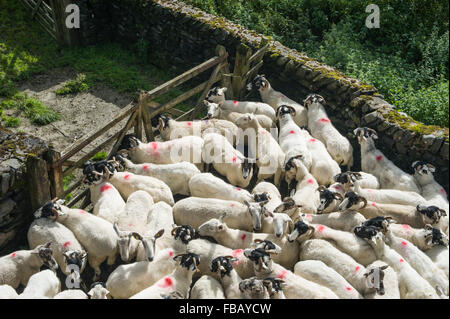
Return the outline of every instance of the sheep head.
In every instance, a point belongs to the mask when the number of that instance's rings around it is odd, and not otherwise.
[[[429,224],[426,224],[423,230],[424,235],[423,236],[425,240],[425,243],[428,249],[430,249],[435,246],[437,245],[441,245],[445,247],[448,247],[448,238],[440,229],[434,228]]]
[[[207,94],[206,99],[208,102],[217,103],[223,103],[225,100],[225,93],[227,90],[227,88],[225,87],[221,88],[215,87],[211,89],[210,89],[208,93]]]
[[[181,254],[174,257],[173,260],[177,261],[181,267],[183,267],[194,272],[198,272],[199,271],[198,266],[200,263],[200,259],[198,255],[193,253],[187,253],[185,254]]]
[[[271,298],[276,294],[282,292],[282,290],[286,285],[285,281],[282,279],[278,278],[268,277],[263,280],[263,283],[267,290],[269,294],[270,298]]]
[[[263,216],[269,216],[272,214],[263,206],[268,202],[266,201],[255,203],[253,202],[251,203],[246,200],[244,200],[244,204],[248,207],[248,212],[250,215],[252,219],[253,226],[253,230],[256,232],[260,231],[262,227],[262,220]]]
[[[269,294],[267,289],[262,280],[261,280],[256,277],[253,277],[242,280],[239,284],[239,289],[241,293],[246,297],[244,298],[253,299],[267,299],[269,298]]]
[[[353,209],[357,210],[363,208],[367,206],[367,201],[364,197],[360,196],[354,192],[347,192],[344,198],[340,204],[339,203],[338,209],[339,211],[343,211],[351,209]],[[362,202],[362,207],[361,205]]]
[[[292,219],[287,214],[283,213],[275,213],[277,214],[273,214],[273,220],[274,234],[275,234],[277,238],[281,238],[284,234],[289,233],[291,232],[294,226]]]
[[[263,91],[269,88],[270,86],[269,82],[268,81],[265,77],[264,75],[256,75],[254,79],[247,85],[247,90],[250,91],[255,89],[261,91]]]
[[[256,249],[260,248],[265,250],[267,253],[272,254],[277,254],[281,253],[282,249],[279,246],[268,240],[255,239],[253,243],[252,242],[251,247]]]
[[[285,199],[284,197],[282,204],[281,204],[274,209],[274,213],[284,213],[288,215],[288,216],[292,218],[292,217],[298,210],[298,209],[302,207],[301,205],[297,205],[293,199],[291,198],[293,197],[286,197]]]
[[[65,257],[65,262],[67,266],[71,265],[75,265],[78,267],[79,271],[81,271],[83,264],[84,259],[87,257],[87,252],[83,250],[65,250],[67,251],[63,252],[63,256]]]
[[[214,235],[224,231],[227,229],[227,225],[223,222],[223,218],[224,218],[226,214],[225,213],[218,219],[211,219],[198,227],[198,231],[197,231],[200,236],[209,236],[214,237]]]
[[[203,103],[206,106],[207,110],[207,118],[210,119],[219,117],[220,111],[220,105],[217,103],[212,103],[206,100],[204,100]]]
[[[106,290],[106,285],[102,282],[95,282],[91,284],[90,290],[88,293],[90,299],[108,299],[107,296],[109,294],[109,290],[107,288]]]
[[[172,229],[171,234],[174,238],[175,240],[179,240],[178,239],[182,241],[182,243],[187,245],[191,240],[195,238],[196,234],[195,230],[189,225],[185,225],[179,226],[174,225],[174,228]]]
[[[321,95],[315,94],[309,94],[303,102],[304,102],[305,109],[306,108],[308,108],[313,104],[317,103],[322,105],[323,106],[327,105],[325,100]]]
[[[282,115],[283,116],[289,114],[292,118],[295,117],[296,113],[296,111],[294,107],[287,105],[279,105],[276,111],[276,120],[278,121]]]
[[[36,255],[39,257],[42,263],[52,270],[56,271],[58,269],[58,265],[56,261],[53,256],[53,249],[49,247],[51,246],[51,242],[47,242],[46,244],[38,246],[31,251],[31,254]]]
[[[319,214],[323,212],[335,201],[339,203],[341,203],[344,199],[341,194],[334,192],[331,191],[323,186],[322,186],[318,188],[318,189],[320,196],[320,203],[317,209],[317,213]]]
[[[233,270],[233,263],[237,261],[239,259],[232,257],[234,256],[219,256],[212,260],[210,267],[211,272],[215,273],[219,272],[219,276],[222,278],[226,276],[230,276],[231,271]]]
[[[358,128],[353,131],[355,135],[358,139],[359,144],[360,144],[364,141],[369,141],[370,139],[373,143],[373,140],[378,139],[378,136],[376,131],[370,128],[364,127],[360,128]]]
[[[298,220],[294,225],[292,232],[289,234],[288,239],[289,242],[294,242],[292,241],[298,240],[301,242],[308,239],[312,237],[315,231],[315,229],[313,226],[309,225],[304,222],[300,220]]]
[[[441,217],[443,216],[447,216],[447,214],[445,210],[441,209],[436,206],[428,206],[420,204],[416,206],[417,211],[422,215],[422,217],[424,224],[431,224],[431,225],[439,223]]]
[[[135,150],[137,146],[141,143],[136,137],[134,134],[128,134],[124,136],[118,150]]]
[[[383,280],[384,278],[384,270],[388,268],[388,264],[383,266],[379,267],[368,268],[366,272],[365,271],[364,276],[366,279],[366,287],[370,289],[375,289],[377,294],[382,295],[386,294],[385,293]]]
[[[264,271],[267,272],[271,272],[272,270],[272,260],[268,251],[267,252],[264,248],[260,248],[252,249],[248,248],[246,249],[245,249],[243,254],[250,260],[254,263],[255,274],[256,273],[260,272],[259,273]]]

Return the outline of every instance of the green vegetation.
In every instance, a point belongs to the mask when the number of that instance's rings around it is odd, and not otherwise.
[[[399,110],[407,113],[417,120],[424,123],[448,127],[449,105],[449,73],[448,69],[449,53],[449,17],[448,2],[444,0],[423,1],[419,0],[355,0],[351,1],[341,0],[186,0],[184,1],[208,12],[228,19],[263,34],[269,35],[287,46],[304,52],[310,57],[335,67],[347,75],[361,80],[375,86],[384,97]],[[380,29],[369,29],[365,27],[365,20],[369,14],[364,11],[369,3],[377,4],[380,9]]]
[[[86,82],[86,75],[82,73],[79,73],[75,79],[67,81],[64,85],[63,88],[57,90],[56,93],[58,95],[77,94],[76,93],[87,91],[89,89],[89,85]]]
[[[108,153],[104,151],[100,151],[91,158],[92,161],[101,161],[107,159],[108,155]]]
[[[20,119],[16,117],[10,117],[2,115],[2,120],[3,120],[6,127],[18,127],[20,124]]]

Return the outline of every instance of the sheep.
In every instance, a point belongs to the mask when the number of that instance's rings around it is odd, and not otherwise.
[[[274,278],[268,277],[263,280],[263,283],[267,290],[269,295],[270,299],[286,299],[286,297],[284,294],[283,290],[286,286],[286,284],[284,280],[278,278]]]
[[[239,288],[242,293],[243,298],[246,299],[270,299],[270,296],[267,288],[263,280],[259,279],[255,277],[253,277],[246,279],[242,280],[239,284]]]
[[[325,214],[320,215],[308,214],[302,214],[301,219],[309,224],[321,224],[337,230],[349,232],[353,231],[354,227],[358,226],[367,219],[361,214],[357,212],[351,211],[347,211],[345,212],[336,212]]]
[[[379,232],[372,238],[374,239],[368,241],[376,253],[378,259],[388,264],[397,274],[399,283],[400,295],[402,299],[438,299],[439,297],[433,287],[429,283],[429,282],[419,275],[415,269],[406,261],[403,258],[398,252],[388,246],[383,239],[383,233]]]
[[[226,177],[229,183],[236,186],[243,187],[247,187],[252,179],[253,173],[253,163],[250,163],[248,158],[244,157],[244,155],[233,147],[223,136],[215,133],[211,133],[204,136],[204,146],[202,152],[203,161],[207,164],[213,164],[214,169],[221,175]]]
[[[324,106],[326,103],[324,98],[317,94],[310,94],[304,101],[304,105],[308,112],[308,128],[310,131],[312,136],[316,138],[325,144],[327,150],[335,161],[341,166],[346,166],[349,171],[353,165],[353,148],[348,139],[341,135],[331,122],[327,115]]]
[[[189,187],[191,195],[195,197],[210,198],[214,198],[226,200],[230,200],[237,201],[243,203],[246,201],[252,201],[253,198],[249,192],[241,188],[235,187],[210,173],[202,173],[192,177],[189,181]]]
[[[254,200],[259,202],[261,200],[257,200],[257,198],[264,194],[266,195],[264,199],[269,201],[263,206],[270,212],[273,213],[276,208],[282,203],[281,199],[281,195],[279,189],[274,185],[268,182],[260,182],[254,187],[251,193],[254,197]]]
[[[361,172],[351,172],[358,177],[359,183],[362,188],[376,189],[380,189],[380,184],[378,180],[374,175],[360,171]],[[352,182],[355,180],[350,176],[349,172],[344,172],[346,173],[341,173],[334,176],[334,181],[343,186],[344,192],[350,190],[353,186]]]
[[[300,243],[304,240],[302,236],[311,232],[311,236],[316,239],[324,239],[332,241],[338,249],[349,255],[358,262],[364,265],[367,265],[373,262],[377,259],[374,252],[366,241],[352,233],[333,229],[320,224],[308,225],[301,221],[299,221],[294,225],[294,229],[291,233],[288,238],[289,241],[293,241],[297,239]]]
[[[245,279],[255,276],[252,262],[245,257],[243,249],[233,249],[217,244],[211,242],[204,239],[193,239],[187,245],[187,252],[194,253],[198,255],[204,262],[201,263],[199,267],[201,275],[209,275],[220,281],[219,275],[215,272],[211,271],[210,266],[214,259],[220,256],[232,256],[237,260],[233,260],[233,266],[240,278]],[[227,295],[225,286],[225,294]]]
[[[440,229],[434,228],[428,223],[424,228],[413,228],[406,224],[391,224],[389,227],[393,235],[407,240],[423,251],[426,251],[432,249],[437,245],[448,246],[448,238]]]
[[[449,221],[446,211],[436,206],[429,206],[418,204],[416,207],[417,211],[422,215],[422,219],[424,224],[430,224],[434,227],[438,228],[448,235]]]
[[[29,247],[32,249],[40,245],[43,245],[49,242],[55,259],[60,269],[65,275],[69,275],[71,272],[65,260],[65,253],[69,251],[76,251],[81,253],[80,256],[82,263],[79,272],[82,273],[86,265],[86,260],[82,258],[84,249],[75,236],[72,231],[60,223],[44,217],[45,216],[51,216],[55,213],[52,212],[53,202],[47,203],[34,213],[36,217],[41,217],[34,220],[28,229],[27,236]]]
[[[53,270],[48,269],[37,273],[33,275],[29,278],[28,283],[25,288],[22,294],[21,293],[16,299],[41,299],[52,298],[56,295],[61,291],[61,285],[60,281]]]
[[[328,288],[334,292],[340,299],[363,299],[363,296],[353,287],[338,273],[320,260],[306,260],[304,261],[300,261],[295,264],[294,270],[294,274]]]
[[[443,271],[436,266],[428,256],[408,240],[397,237],[388,229],[385,235],[385,239],[390,248],[396,251],[412,268],[416,270],[418,274],[426,280],[435,288],[438,293],[442,292],[448,296],[449,292],[449,284],[448,279]]]
[[[435,246],[431,249],[425,251],[425,254],[446,274],[447,278],[449,277],[449,251],[448,244],[446,246],[440,245]],[[448,242],[448,238],[447,241]]]
[[[334,189],[332,188],[327,188],[323,185],[318,188],[319,193],[320,203],[318,207],[317,208],[317,214],[324,214],[337,211],[338,207],[338,206],[342,201],[344,199],[342,195],[338,192],[334,191]]]
[[[234,249],[239,249],[250,248],[254,241],[258,242],[268,240],[279,246],[281,248],[281,252],[273,257],[274,261],[288,268],[292,268],[297,260],[297,258],[299,251],[299,246],[297,242],[289,243],[286,237],[287,236],[279,238],[273,234],[255,233],[229,228],[222,220],[224,216],[218,219],[212,219],[204,223],[198,229],[199,236],[209,236],[215,239],[221,245]]]
[[[88,293],[88,295],[90,298],[91,299],[110,299],[108,298],[109,292],[107,288],[106,290],[105,284],[101,282],[94,282],[93,284],[92,282],[90,289]]]
[[[234,145],[237,143],[238,132],[238,128],[234,123],[227,120],[213,119],[209,119],[198,121],[176,121],[166,115],[158,115],[158,127],[162,140],[165,141],[171,140],[182,137],[194,135],[197,136],[202,136],[205,131],[218,133],[226,137],[228,141]]]
[[[231,122],[235,123],[236,119],[244,114],[252,114],[250,113],[240,113],[233,110],[224,109],[217,103],[212,103],[205,100],[203,102],[207,109],[207,118],[210,119],[217,118],[227,120]],[[256,119],[262,127],[268,131],[272,129],[277,130],[272,119],[266,115],[260,114],[255,114]]]
[[[201,154],[204,142],[202,138],[197,136],[188,136],[164,142],[150,142],[146,144],[141,142],[132,133],[124,136],[118,152],[119,154],[126,153],[129,155],[129,159],[134,163],[172,164],[186,161],[195,164],[201,172],[203,169],[203,164],[201,160]]]
[[[4,284],[5,285],[0,285],[0,299],[16,299],[18,296],[17,291],[16,293],[15,289],[8,285]]]
[[[295,189],[294,196],[290,195],[295,202],[295,204],[301,206],[302,212],[311,214],[315,214],[320,204],[320,194],[318,190],[319,185],[313,175],[308,172],[306,168],[301,161],[294,164],[297,170],[296,180],[297,182]]]
[[[270,256],[270,252],[256,249],[255,250],[247,249],[244,252],[246,257],[253,261],[255,276],[260,279],[267,278],[278,278],[284,280],[286,285],[283,289],[283,292],[287,299],[338,299],[338,296],[328,288],[296,275],[278,264],[273,262]]]
[[[222,286],[219,281],[210,276],[205,275],[196,281],[190,292],[190,299],[225,299],[225,295]]]
[[[449,203],[445,189],[439,184],[435,180],[433,174],[435,172],[435,168],[433,165],[420,161],[415,161],[412,165],[414,172],[414,177],[417,182],[420,186],[422,190],[421,194],[427,201],[427,205],[431,205],[436,206],[444,210],[448,216],[449,212]]]
[[[260,114],[268,116],[272,121],[275,119],[275,112],[273,108],[269,105],[265,103],[260,102],[240,101],[225,100],[225,94],[224,94],[227,90],[226,86],[222,88],[214,87],[207,93],[206,100],[211,103],[218,103],[220,108],[241,113],[247,113]]]
[[[267,79],[262,75],[257,75],[247,87],[249,91],[254,88],[258,90],[260,94],[262,101],[268,104],[276,110],[280,105],[287,105],[292,107],[295,111],[296,115],[294,116],[294,120],[297,125],[301,127],[306,127],[308,124],[308,117],[306,108],[300,104],[287,97],[283,94],[273,89]]]
[[[379,260],[377,260],[366,267],[366,271],[365,276],[370,283],[374,285],[377,278],[380,283],[380,291],[375,291],[365,294],[364,297],[366,299],[400,299],[400,295],[398,278],[396,272],[390,267],[385,263]]]
[[[53,299],[88,299],[88,295],[86,293],[79,289],[70,289],[61,292],[54,296]]]
[[[236,271],[233,266],[236,262],[236,258],[232,256],[218,256],[211,261],[209,270],[218,278],[223,287],[224,293],[226,299],[245,299],[245,297],[240,289],[239,285],[242,279]]]
[[[385,156],[380,150],[376,148],[374,140],[378,138],[376,131],[369,128],[364,127],[355,129],[354,132],[361,147],[361,167],[362,171],[372,174],[378,178],[381,189],[393,189],[402,191],[413,192],[420,194],[421,192],[413,176],[404,172]]]
[[[312,156],[306,145],[308,138],[307,140],[306,130],[301,129],[293,120],[293,116],[295,116],[295,111],[291,106],[281,105],[277,110],[277,117],[279,124],[279,144],[285,155],[285,162],[284,166],[286,173],[286,182],[289,184],[296,172],[287,173],[293,168],[295,168],[295,161],[301,161],[309,172],[311,168],[312,162]]]
[[[245,130],[243,134],[249,133],[249,147],[251,152],[257,159],[256,163],[259,169],[257,183],[265,179],[273,178],[276,186],[280,186],[280,180],[282,176],[282,169],[285,159],[285,155],[280,146],[270,133],[260,126],[255,116],[251,114],[241,115],[236,121],[236,124]]]
[[[223,220],[229,227],[249,231],[260,231],[263,217],[269,214],[264,207],[265,202],[253,203],[247,201],[243,204],[235,201],[228,201],[219,199],[209,198],[190,197],[179,201],[173,206],[173,214],[176,224],[180,225],[187,224],[196,229],[205,222],[213,218],[219,218],[223,213],[227,213]]]
[[[139,175],[150,176],[159,179],[168,185],[171,190],[173,195],[179,194],[189,196],[191,195],[188,184],[191,177],[202,172],[193,164],[188,162],[183,162],[171,164],[153,164],[151,163],[135,164],[129,160],[123,157],[117,157],[123,164],[126,171]]]
[[[378,293],[382,293],[382,288],[384,284],[382,279],[377,285],[369,285],[366,276],[367,278],[368,273],[365,267],[357,262],[351,257],[345,253],[342,252],[331,244],[330,242],[320,239],[310,239],[302,242],[300,253],[300,261],[311,260],[316,260],[321,261],[329,267],[333,269],[338,273],[353,287],[361,294],[365,296],[374,292]],[[384,271],[383,267],[379,268],[380,273]]]
[[[31,250],[20,250],[4,256],[0,258],[0,285],[8,285],[15,289],[16,289],[21,285],[27,285],[30,277],[39,271],[41,266],[45,264],[47,266],[51,269],[57,269],[58,265],[56,261],[53,257],[53,250],[50,248],[51,242],[49,242],[44,245],[40,245]]]
[[[54,202],[53,207],[56,214],[57,212],[57,221],[65,226],[72,231],[80,243],[88,251],[88,260],[89,264],[94,270],[94,282],[101,274],[100,264],[107,260],[107,265],[113,265],[115,261],[118,250],[118,237],[111,223],[101,218],[87,212],[81,209],[72,209]]]
[[[186,254],[178,255],[173,258],[177,263],[177,267],[171,274],[160,279],[153,285],[130,297],[130,299],[162,299],[161,294],[165,294],[176,291],[187,297],[192,280],[193,274],[198,271],[198,266],[201,262],[199,256],[191,253]]]

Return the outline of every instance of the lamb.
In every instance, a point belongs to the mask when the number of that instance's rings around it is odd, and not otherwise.
[[[448,235],[449,222],[447,214],[444,210],[435,206],[429,206],[418,204],[416,207],[417,211],[422,215],[422,219],[424,224],[431,224],[432,226],[440,229]]]
[[[241,187],[247,187],[252,179],[253,173],[253,163],[250,163],[248,158],[244,157],[244,155],[233,147],[223,136],[215,133],[211,133],[204,136],[204,146],[202,152],[203,161],[207,164],[213,164],[214,169],[221,175],[226,177],[229,182],[233,185]]]
[[[304,166],[302,162],[297,162],[295,165],[297,170],[296,181],[298,182],[295,188],[295,192],[292,198],[297,205],[301,206],[302,212],[311,214],[315,214],[320,204],[320,194],[318,190],[319,185],[314,177],[308,172],[306,167]]]
[[[421,195],[427,200],[427,205],[431,205],[436,206],[444,210],[448,216],[449,212],[449,204],[446,192],[444,188],[435,181],[433,174],[435,172],[435,168],[433,165],[420,161],[415,161],[412,165],[414,172],[414,177],[415,179],[421,187],[422,191]]]
[[[210,173],[203,173],[194,176],[190,179],[189,183],[189,187],[191,195],[195,197],[210,198],[215,198],[224,200],[228,200],[237,201],[243,203],[246,201],[252,201],[253,198],[249,192],[241,188],[235,187]]]
[[[88,299],[88,295],[81,290],[79,289],[68,289],[57,294],[52,298],[55,299]]]
[[[233,267],[236,262],[236,258],[233,258],[233,256],[218,256],[211,261],[210,267],[210,271],[215,274],[215,276],[219,278],[219,280],[223,287],[226,299],[246,299],[242,292],[239,285],[242,279]]]
[[[193,164],[188,162],[183,162],[171,164],[154,164],[150,163],[136,164],[125,158],[119,157],[119,161],[123,162],[126,171],[139,175],[150,176],[159,179],[168,185],[171,190],[173,195],[179,194],[189,196],[191,195],[188,184],[191,177],[202,172]]]
[[[363,215],[357,212],[351,211],[344,212],[337,212],[326,214],[319,215],[309,214],[302,214],[301,219],[309,224],[321,224],[337,230],[349,232],[353,231],[354,227],[361,225],[366,219]]]
[[[252,90],[254,88],[258,90],[260,94],[262,101],[268,104],[276,110],[280,105],[286,105],[290,106],[294,109],[296,114],[294,120],[297,125],[301,127],[306,127],[308,124],[308,117],[306,108],[298,103],[287,97],[283,94],[273,89],[267,79],[262,75],[257,75],[247,87],[248,90]]]
[[[346,166],[349,171],[353,165],[353,148],[347,138],[340,134],[338,130],[333,125],[328,117],[324,107],[326,103],[324,98],[317,94],[309,94],[303,103],[308,112],[308,127],[312,136],[316,138],[325,144],[328,151],[333,159],[341,166]]]
[[[268,116],[272,121],[275,119],[275,112],[273,108],[269,105],[265,103],[259,102],[237,101],[225,100],[225,94],[224,94],[227,90],[226,86],[222,88],[214,87],[207,93],[206,99],[208,102],[220,104],[219,105],[220,108],[241,113],[247,113],[260,114]]]
[[[401,255],[384,243],[382,232],[378,232],[373,241],[371,240],[368,241],[376,253],[378,259],[388,264],[397,274],[399,283],[400,295],[402,299],[437,299],[439,298],[434,288],[422,277],[416,271],[409,263],[405,261]]]
[[[8,285],[15,289],[16,289],[21,285],[27,285],[30,277],[39,271],[41,266],[45,264],[47,266],[51,269],[57,269],[58,265],[53,256],[53,252],[50,247],[51,243],[49,242],[44,245],[40,245],[31,250],[23,250],[17,251],[2,257],[0,257],[0,285]]]
[[[88,251],[88,259],[89,265],[95,270],[94,281],[101,275],[100,264],[107,260],[107,265],[113,265],[115,261],[118,250],[118,237],[111,223],[101,218],[80,209],[71,209],[58,203],[53,203],[53,207],[58,216],[56,220],[72,231],[80,243]]]
[[[425,252],[428,250],[432,249],[437,245],[448,246],[448,238],[440,229],[434,228],[428,223],[424,228],[413,228],[408,225],[404,224],[391,224],[389,227],[393,235],[407,240],[412,243],[421,250]]]
[[[187,297],[194,272],[199,271],[198,266],[200,263],[200,259],[198,255],[190,253],[178,255],[173,258],[177,263],[177,267],[171,274],[160,279],[153,285],[130,297],[130,299],[162,299],[162,294],[164,295],[176,291]]]
[[[190,135],[201,136],[203,135],[205,131],[218,133],[226,137],[228,141],[234,145],[237,145],[238,128],[234,123],[226,120],[214,119],[210,119],[199,121],[176,121],[165,115],[158,115],[158,127],[162,140],[166,141]]]
[[[268,277],[263,280],[263,283],[267,290],[269,295],[270,299],[286,299],[283,290],[286,286],[286,284],[284,280],[278,278],[274,278]]]
[[[374,175],[360,171],[361,172],[350,172],[354,175],[359,177],[358,179],[361,187],[363,188],[376,189],[380,189],[380,184],[378,180]],[[349,191],[353,185],[354,177],[353,179],[349,171],[344,173],[341,173],[334,176],[334,181],[341,185],[341,186],[345,186],[344,191]]]
[[[232,110],[224,109],[217,103],[212,103],[205,100],[203,101],[207,109],[207,118],[210,119],[217,118],[227,120],[231,122],[235,123],[236,119],[245,114],[252,114],[250,113],[240,113]],[[254,114],[259,124],[270,133],[271,129],[277,130],[272,119],[266,115],[260,114]]]
[[[164,142],[150,142],[146,144],[141,142],[132,134],[127,134],[123,139],[119,149],[119,154],[126,153],[129,155],[129,159],[134,163],[172,164],[186,161],[195,164],[202,172],[203,168],[203,164],[201,160],[201,154],[204,142],[202,138],[197,136],[188,136]]]
[[[48,216],[52,217],[54,213],[52,210],[54,202],[49,202],[35,212],[34,215],[38,218],[33,221],[28,230],[27,235],[28,243],[30,248],[34,248],[40,245],[44,245],[49,242],[55,259],[60,269],[65,275],[69,275],[71,271],[67,266],[65,259],[65,253],[69,251],[81,252],[80,256],[82,263],[79,272],[82,273],[86,265],[86,260],[82,258],[84,249],[70,229],[60,223],[44,217]]]
[[[413,177],[409,174],[406,173],[399,168],[383,154],[380,150],[376,148],[374,140],[378,138],[376,131],[372,129],[364,127],[355,129],[354,132],[361,147],[361,165],[362,171],[372,174],[378,178],[382,189],[393,189],[402,191],[413,192],[420,194],[421,192]]]
[[[312,161],[312,156],[306,145],[308,140],[309,132],[306,136],[306,130],[301,129],[293,120],[293,116],[295,116],[295,110],[289,106],[281,105],[277,110],[277,118],[279,122],[279,144],[285,155],[285,162],[286,180],[288,184],[296,174],[295,172],[288,173],[293,168],[295,168],[295,161],[301,161],[309,171],[311,169]]]
[[[109,292],[107,288],[106,290],[105,284],[101,282],[95,282],[91,284],[90,290],[88,293],[90,299],[110,299],[108,298]]]
[[[204,223],[198,229],[199,236],[209,236],[215,239],[221,245],[234,249],[239,249],[250,248],[254,242],[259,242],[267,240],[279,246],[280,253],[277,254],[273,257],[274,261],[282,265],[287,268],[292,268],[297,260],[299,251],[299,246],[297,242],[288,242],[287,237],[278,237],[273,234],[255,233],[229,228],[222,220],[224,216],[218,219],[212,219]]]
[[[260,126],[254,115],[250,114],[240,116],[236,121],[236,124],[244,130],[244,135],[248,133],[249,140],[248,144],[251,152],[257,159],[256,163],[259,169],[257,183],[265,179],[273,178],[276,186],[280,186],[280,180],[282,176],[282,169],[285,159],[285,155],[280,146],[270,133]]]
[[[15,289],[8,285],[0,285],[0,299],[16,299],[18,296],[17,291],[16,293]]]
[[[229,227],[249,231],[261,231],[262,217],[269,214],[264,207],[265,202],[253,203],[247,201],[243,204],[235,201],[228,201],[219,199],[209,198],[190,197],[179,201],[173,206],[173,214],[176,224],[181,225],[187,224],[197,229],[203,223],[213,218],[219,218],[222,214],[227,213],[223,220]]]
[[[340,299],[363,299],[363,296],[353,287],[338,273],[320,260],[306,260],[304,261],[300,261],[295,264],[294,270],[294,274],[328,288],[334,292]]]
[[[48,269],[42,271],[35,274],[30,277],[28,283],[23,292],[23,293],[18,296],[17,299],[41,299],[52,298],[56,295],[61,291],[61,284],[59,280],[54,271]]]
[[[366,271],[365,276],[372,286],[378,278],[380,291],[374,291],[370,293],[365,294],[364,297],[366,299],[400,299],[400,295],[398,278],[396,272],[384,262],[377,260],[371,264],[366,267]]]
[[[323,185],[318,188],[319,193],[320,203],[318,207],[317,208],[317,213],[320,214],[324,214],[337,211],[338,209],[339,204],[343,201],[343,197],[339,192],[333,191],[335,189],[331,188],[327,188]]]
[[[269,254],[265,251],[256,249],[257,250],[246,249],[244,252],[245,256],[254,262],[254,269],[256,277],[261,279],[269,277],[270,278],[278,278],[284,280],[286,286],[282,289],[287,299],[338,299],[338,296],[328,288],[315,283],[304,278],[296,275],[290,271],[272,261]]]
[[[440,245],[435,246],[431,249],[424,252],[436,265],[438,267],[446,274],[447,278],[449,277],[449,251],[448,244],[446,246]],[[448,242],[448,238],[447,241]]]
[[[300,261],[311,260],[316,260],[321,261],[329,267],[333,269],[338,273],[353,287],[363,296],[374,293],[383,293],[382,288],[384,285],[382,280],[376,285],[369,285],[366,279],[368,273],[365,267],[358,263],[351,257],[345,253],[342,252],[331,244],[330,242],[320,239],[310,239],[303,242],[300,252]],[[384,271],[383,267],[379,268],[380,273]],[[388,295],[392,295],[396,292],[388,292]]]
[[[224,291],[221,284],[217,280],[210,276],[205,275],[198,279],[192,288],[190,292],[190,299],[225,299]]]

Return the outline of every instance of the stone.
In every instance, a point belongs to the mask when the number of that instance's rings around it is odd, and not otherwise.
[[[408,150],[408,147],[407,147],[401,143],[397,143],[395,144],[396,146],[396,150],[401,154],[406,154]]]
[[[8,192],[10,183],[10,174],[6,173],[4,174],[2,174],[1,183],[1,194],[2,196]]]
[[[285,56],[280,56],[276,61],[277,66],[282,67],[289,61],[289,58]]]
[[[443,138],[435,138],[435,139],[432,145],[429,149],[430,152],[434,154],[436,154],[438,153],[440,148],[441,148],[442,143],[444,142]]]
[[[444,143],[443,144],[441,148],[440,153],[440,154],[444,159],[449,160],[449,144],[450,143],[446,142]]]
[[[436,137],[432,134],[426,134],[428,135],[423,135],[420,140],[426,147],[427,148],[433,145],[435,138]]]
[[[388,148],[392,148],[395,143],[395,141],[393,139],[386,135],[384,135],[381,139],[382,144],[388,147]]]
[[[363,117],[364,121],[368,124],[375,122],[377,120],[382,120],[382,116],[377,112],[375,111],[367,114]]]

